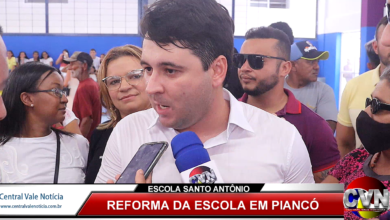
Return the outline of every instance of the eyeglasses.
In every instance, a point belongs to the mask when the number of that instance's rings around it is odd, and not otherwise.
[[[67,92],[66,94],[66,90],[63,90],[56,88],[49,90],[41,90],[31,91],[28,93],[32,93],[47,92],[51,92],[55,95],[61,99],[65,94],[66,97]]]
[[[381,103],[377,98],[373,98],[372,101],[369,97],[368,99],[367,97],[365,106],[368,107],[370,104],[371,106],[371,110],[372,114],[376,114],[379,110],[385,110],[390,111],[390,105],[385,103]]]
[[[110,76],[103,79],[102,80],[105,84],[108,90],[116,90],[120,88],[122,82],[122,78],[125,78],[126,82],[130,85],[134,86],[138,85],[138,84],[143,76],[143,69],[136,69],[138,70],[134,70],[128,73],[124,76]]]
[[[234,54],[233,57],[233,63],[235,67],[240,68],[242,67],[244,63],[248,60],[249,65],[252,69],[257,70],[259,70],[263,68],[264,64],[264,58],[277,59],[281,60],[286,61],[284,58],[268,56],[256,54]]]

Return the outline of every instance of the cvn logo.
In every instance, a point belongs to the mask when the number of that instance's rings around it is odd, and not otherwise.
[[[363,177],[355,180],[350,183],[345,191],[343,200],[345,209],[347,211],[351,211],[359,217],[364,218],[373,218],[378,216],[389,209],[389,192],[387,188],[378,180],[374,178],[368,177]]]
[[[213,169],[210,168],[205,166],[200,166],[195,168],[191,171],[191,172],[189,176],[189,182],[195,184],[200,184],[205,183],[207,184],[214,183],[217,181],[217,177]]]

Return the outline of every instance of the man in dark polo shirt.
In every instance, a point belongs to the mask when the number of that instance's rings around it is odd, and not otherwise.
[[[283,88],[284,83],[284,79],[291,69],[290,57],[290,43],[286,34],[279,30],[269,27],[251,28],[246,34],[246,39],[242,46],[240,54],[235,54],[233,59],[234,65],[238,68],[238,74],[240,81],[245,93],[240,100],[254,106],[285,119],[294,125],[300,133],[307,147],[312,165],[313,172],[316,183],[320,183],[326,177],[329,170],[339,161],[340,157],[335,138],[331,129],[325,120],[305,106],[299,102],[289,90]]]

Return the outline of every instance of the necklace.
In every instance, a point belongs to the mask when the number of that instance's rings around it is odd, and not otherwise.
[[[370,168],[374,168],[375,167],[378,160],[380,156],[381,152],[379,152],[375,154],[372,158],[370,164]]]

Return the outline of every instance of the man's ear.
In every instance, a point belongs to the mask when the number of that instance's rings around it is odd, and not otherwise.
[[[368,64],[367,62],[367,68],[370,70],[374,69],[373,65],[369,62]]]
[[[282,61],[282,62],[279,69],[279,75],[282,77],[286,77],[290,72],[292,68],[292,62],[290,61]]]
[[[22,92],[24,93],[21,93],[20,98],[23,104],[29,107],[33,107],[34,105],[34,97],[30,94],[26,92]]]
[[[219,55],[221,56],[217,57],[211,65],[210,67],[212,71],[212,76],[213,87],[218,87],[222,85],[223,85],[223,83],[227,74],[228,68],[227,60],[225,56]]]
[[[372,42],[372,46],[376,54],[379,54],[378,46],[378,42],[379,41],[375,40]]]

